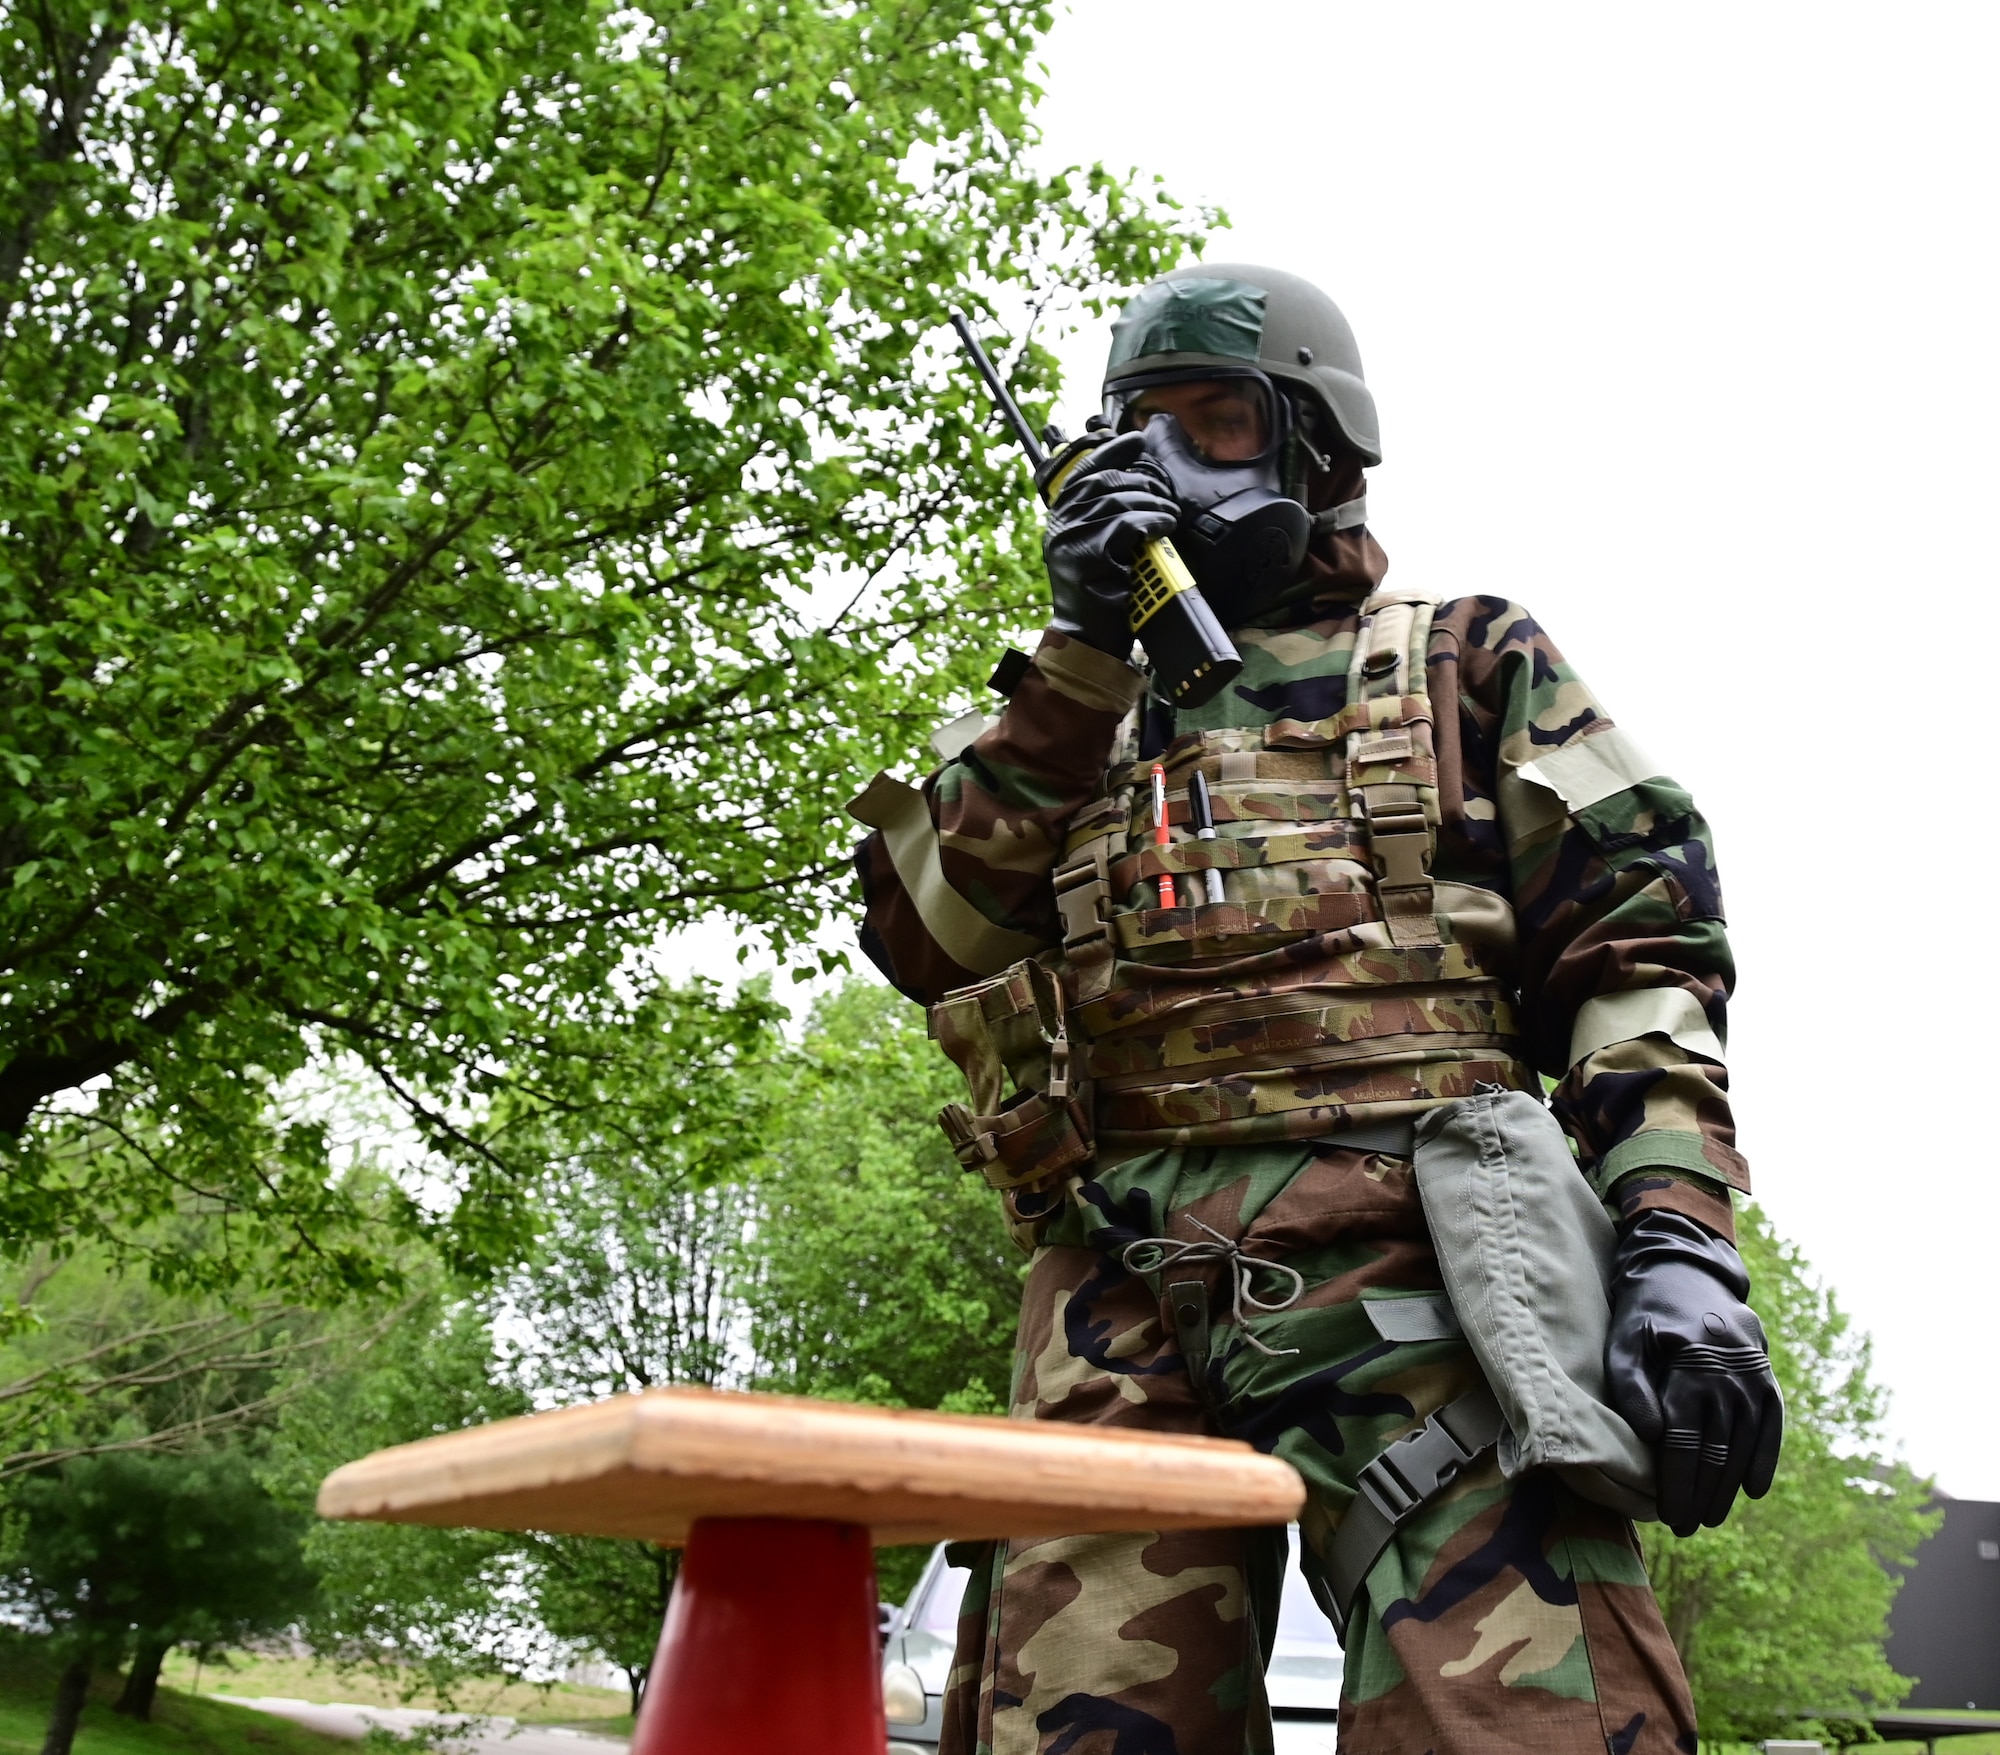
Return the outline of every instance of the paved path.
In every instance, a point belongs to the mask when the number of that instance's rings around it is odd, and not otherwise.
[[[359,1739],[375,1726],[405,1734],[434,1727],[445,1733],[440,1746],[455,1755],[462,1750],[467,1755],[624,1755],[629,1739],[545,1725],[519,1725],[513,1717],[445,1714],[433,1711],[348,1704],[321,1704],[283,1697],[246,1697],[216,1694],[209,1698],[284,1717],[331,1736]]]

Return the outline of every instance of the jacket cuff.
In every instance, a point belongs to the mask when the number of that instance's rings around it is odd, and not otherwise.
[[[1072,636],[1051,628],[1045,634],[1032,660],[1036,668],[1055,691],[1085,707],[1124,716],[1146,692],[1146,675],[1121,659],[1109,655]]]
[[[1699,1132],[1661,1129],[1651,1129],[1634,1134],[1612,1146],[1590,1171],[1590,1179],[1602,1197],[1626,1174],[1649,1169],[1676,1171],[1749,1192],[1748,1164],[1735,1149]]]
[[[1606,1202],[1620,1227],[1650,1211],[1669,1211],[1688,1217],[1725,1241],[1735,1242],[1734,1207],[1728,1190],[1710,1179],[1696,1179],[1674,1170],[1655,1169],[1632,1172],[1618,1181]]]

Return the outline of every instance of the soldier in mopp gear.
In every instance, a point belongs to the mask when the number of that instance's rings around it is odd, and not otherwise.
[[[1366,522],[1363,469],[1381,461],[1375,411],[1349,327],[1325,295],[1289,274],[1231,264],[1178,270],[1135,295],[1114,328],[1100,443],[1054,495],[1045,542],[1055,614],[997,718],[916,789],[880,777],[859,800],[865,948],[968,1074],[968,1102],[945,1116],[960,1158],[997,1187],[1015,1237],[1030,1252],[1012,1397],[1014,1416],[1239,1437],[1296,1465],[1309,1487],[1302,1546],[1308,1580],[1346,1638],[1340,1747],[1364,1755],[1694,1751],[1694,1713],[1626,1515],[1652,1510],[1683,1534],[1771,1484],[1783,1414],[1733,1238],[1731,1189],[1745,1190],[1721,1054],[1731,966],[1709,833],[1688,795],[1637,751],[1522,607],[1487,595],[1438,602],[1384,587],[1387,560]],[[1270,1745],[1262,1685],[1286,1548],[1281,1530],[1011,1541],[976,1567],[946,1710],[945,1751],[1230,1755]],[[1245,659],[1241,676],[1201,707],[1169,709],[1135,666],[1128,603],[1138,545],[1171,536]],[[1636,1453],[1644,1479],[1618,1488],[1579,1451],[1534,1436],[1536,1390],[1509,1350],[1551,1308],[1555,1346],[1584,1333],[1583,1414]],[[1502,1225],[1531,1277],[1512,1315],[1460,1290]],[[1451,1142],[1483,1193],[1445,1214],[1436,1193]],[[1150,780],[1165,767],[1171,841],[1156,846]]]

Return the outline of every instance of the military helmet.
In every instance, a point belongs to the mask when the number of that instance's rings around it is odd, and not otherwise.
[[[1128,301],[1114,324],[1103,392],[1108,400],[1142,380],[1157,383],[1180,377],[1257,372],[1296,389],[1326,414],[1333,427],[1368,466],[1382,461],[1377,415],[1351,327],[1334,302],[1310,282],[1282,271],[1243,264],[1199,264],[1177,269],[1145,286]]]

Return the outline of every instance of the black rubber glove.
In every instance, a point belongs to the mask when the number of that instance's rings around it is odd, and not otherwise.
[[[1135,432],[1108,439],[1072,471],[1048,512],[1043,553],[1052,588],[1054,627],[1116,657],[1129,655],[1133,639],[1130,624],[1131,567],[1142,541],[1173,533],[1180,516],[1165,473],[1144,451],[1144,434]]]
[[[1747,1304],[1748,1274],[1735,1248],[1679,1213],[1647,1212],[1622,1235],[1614,1259],[1606,1365],[1610,1403],[1657,1453],[1659,1516],[1680,1537],[1723,1522],[1738,1492],[1760,1499],[1771,1486],[1782,1442],[1784,1411],[1760,1321]]]

